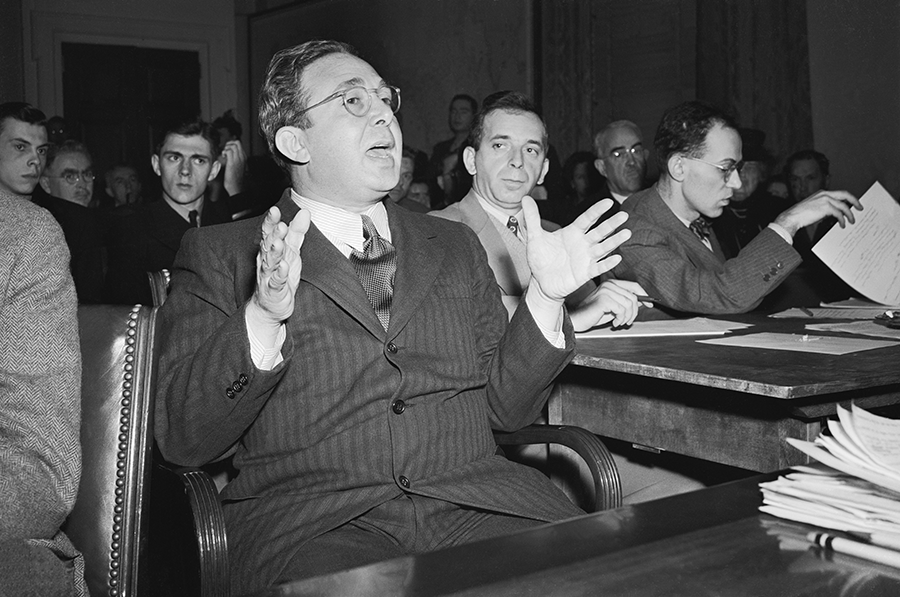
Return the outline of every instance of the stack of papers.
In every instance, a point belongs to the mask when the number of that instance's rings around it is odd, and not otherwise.
[[[838,421],[828,420],[828,434],[823,432],[814,442],[791,439],[787,441],[817,461],[815,465],[793,467],[792,472],[773,481],[760,484],[764,501],[761,511],[789,520],[849,533],[873,544],[900,551],[900,421],[877,416],[854,405],[849,410],[838,405]]]
[[[634,322],[630,327],[614,328],[609,324],[582,332],[576,332],[576,338],[608,338],[672,336],[723,335],[735,329],[743,329],[752,326],[744,323],[710,319],[702,317],[696,317],[688,319],[645,321]]]

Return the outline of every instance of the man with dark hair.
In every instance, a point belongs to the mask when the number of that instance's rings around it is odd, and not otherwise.
[[[418,202],[411,200],[407,196],[414,176],[416,153],[410,148],[404,146],[401,157],[401,164],[398,183],[388,194],[388,197],[400,206],[415,212],[426,213],[430,212],[430,207]]]
[[[67,140],[58,145],[51,146],[44,171],[40,178],[41,194],[35,194],[34,202],[48,210],[62,227],[71,256],[70,266],[80,303],[105,303],[104,288],[104,268],[106,256],[106,223],[103,212],[90,207],[94,186],[94,177],[91,154],[83,143],[73,140]]]
[[[384,197],[397,184],[403,138],[395,116],[401,96],[346,44],[315,40],[274,54],[260,92],[260,125],[273,152],[290,171],[292,186],[264,217],[187,233],[173,272],[172,291],[160,314],[161,353],[155,434],[164,457],[179,464],[205,464],[233,450],[237,477],[222,491],[234,593],[241,594],[280,582],[485,538],[580,514],[542,474],[499,457],[490,428],[516,429],[533,421],[547,397],[551,381],[570,359],[575,341],[562,304],[564,296],[613,264],[617,238],[603,240],[610,227],[587,230],[592,213],[562,234],[543,233],[534,201],[524,203],[533,280],[518,312],[509,323],[491,269],[476,237],[466,226],[401,209]]]
[[[105,193],[110,200],[108,208],[120,207],[124,205],[130,205],[142,202],[142,184],[136,168],[128,163],[120,163],[115,165],[106,172],[105,179]]]
[[[205,201],[204,195],[208,182],[216,176],[220,168],[217,132],[210,124],[198,119],[184,123],[167,131],[157,145],[155,154],[151,156],[151,164],[155,173],[161,178],[162,200],[149,202],[116,211],[110,225],[109,265],[106,283],[108,301],[118,304],[152,304],[152,297],[146,273],[171,268],[185,232],[191,228],[229,222],[232,218],[219,204]]]
[[[438,217],[464,223],[476,233],[488,256],[488,261],[495,276],[510,317],[514,314],[532,276],[526,256],[527,233],[524,228],[523,201],[544,178],[549,168],[546,152],[549,145],[546,127],[530,98],[519,92],[501,91],[488,96],[472,127],[471,144],[464,149],[463,157],[466,168],[473,177],[473,187],[462,200],[432,214]],[[582,331],[614,319],[617,325],[629,325],[637,314],[639,306],[634,294],[643,294],[638,284],[611,281],[599,290],[591,281],[568,297],[569,311],[575,331]],[[559,226],[543,219],[540,226],[549,231],[559,230]],[[619,215],[609,225],[617,229],[627,218]],[[608,209],[612,205],[608,200],[602,207]]]
[[[721,215],[735,189],[741,188],[742,143],[737,127],[732,119],[716,108],[696,100],[673,107],[665,113],[657,130],[655,142],[660,175],[657,184],[627,200],[622,208],[632,216],[629,222],[633,237],[621,247],[622,262],[613,270],[616,277],[636,281],[658,300],[656,312],[676,315],[688,313],[715,314],[741,313],[753,309],[801,263],[801,257],[791,245],[798,230],[829,216],[835,216],[842,226],[855,221],[851,208],[863,209],[858,200],[847,191],[820,191],[781,213],[732,259],[726,259],[716,236],[710,229],[710,221]]]
[[[44,124],[46,117],[43,112],[24,102],[7,102],[0,105],[0,193],[25,197],[29,197],[37,185],[45,164],[47,152],[50,146]]]
[[[830,163],[828,159],[823,153],[810,149],[805,149],[792,154],[786,161],[784,170],[787,176],[792,200],[796,202],[801,201],[817,191],[823,189],[828,189],[830,174]]]
[[[0,501],[0,593],[7,595],[86,595],[82,558],[60,528],[75,503],[81,471],[80,426],[80,354],[76,314],[77,300],[69,269],[69,256],[61,229],[48,213],[28,200],[39,179],[48,145],[43,113],[26,103],[12,102],[0,104],[0,290]]]

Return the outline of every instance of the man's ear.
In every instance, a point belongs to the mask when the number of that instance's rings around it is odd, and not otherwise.
[[[598,157],[593,163],[596,169],[601,175],[605,177],[607,176],[606,171],[606,165],[604,159]]]
[[[155,154],[151,156],[151,164],[154,171],[158,176],[161,176],[161,172],[159,162],[159,156]]]
[[[49,195],[51,195],[49,182],[49,178],[43,174],[39,179],[39,183],[42,189]]]
[[[294,162],[303,164],[309,162],[310,158],[309,152],[307,146],[307,138],[306,133],[303,129],[293,126],[286,126],[279,128],[275,135],[275,146],[285,157]]]
[[[670,177],[679,182],[683,182],[685,177],[684,164],[685,160],[684,156],[680,154],[672,154],[667,161],[667,169]]]
[[[209,175],[208,176],[207,181],[209,182],[215,179],[219,172],[221,167],[221,163],[218,159],[212,160],[212,167]]]
[[[542,167],[540,175],[536,183],[536,186],[542,184],[547,173],[549,169],[549,160],[545,157]]]
[[[475,163],[476,151],[472,146],[466,146],[463,151],[463,159],[464,165],[468,173],[473,176],[476,174],[476,167]]]

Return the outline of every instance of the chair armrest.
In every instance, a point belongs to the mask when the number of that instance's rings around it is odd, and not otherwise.
[[[151,520],[155,521],[156,541],[151,533],[151,548],[157,563],[156,572],[159,579],[155,587],[162,592],[153,594],[171,594],[175,583],[180,593],[210,597],[228,597],[230,593],[229,567],[224,517],[217,488],[211,476],[204,470],[193,468],[181,468],[157,462],[154,467]]]
[[[509,433],[495,431],[494,436],[498,445],[539,444],[543,443],[563,445],[575,451],[585,462],[591,474],[594,485],[594,499],[592,511],[598,511],[622,506],[622,488],[616,465],[611,454],[599,437],[580,427],[534,424]]]

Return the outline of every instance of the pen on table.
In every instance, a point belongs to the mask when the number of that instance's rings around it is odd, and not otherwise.
[[[808,533],[807,538],[811,543],[825,549],[894,567],[900,569],[900,552],[850,539],[835,536],[824,533]]]
[[[800,310],[805,314],[810,317],[814,317],[814,313],[809,309],[805,307],[799,307]]]

